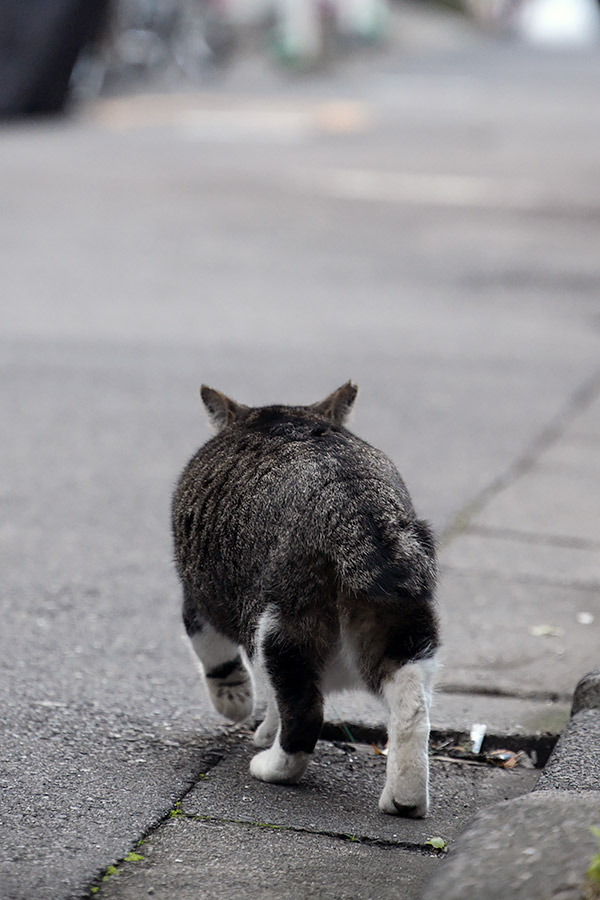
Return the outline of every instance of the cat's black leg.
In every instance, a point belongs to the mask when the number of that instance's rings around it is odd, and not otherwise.
[[[319,735],[323,719],[323,701],[319,685],[319,674],[315,660],[314,648],[296,643],[280,631],[272,630],[262,636],[260,651],[261,662],[270,686],[274,694],[279,714],[279,726],[272,746],[258,754],[251,760],[250,771],[258,779],[269,782],[291,784],[298,782],[303,775]]]
[[[215,709],[222,715],[235,722],[245,720],[252,712],[254,699],[252,682],[250,673],[241,655],[240,647],[216,630],[208,622],[203,621],[195,605],[186,598],[184,602],[183,614],[184,624],[193,649],[200,661],[210,699]]]

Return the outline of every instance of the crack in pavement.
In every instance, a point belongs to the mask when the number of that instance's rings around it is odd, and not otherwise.
[[[174,817],[185,814],[178,809],[181,803],[196,787],[203,779],[207,773],[218,766],[224,758],[226,753],[226,748],[218,751],[212,749],[208,751],[200,771],[193,776],[188,783],[188,787],[181,794],[170,809],[147,826],[138,838],[121,857],[116,860],[91,879],[85,894],[86,898],[95,896],[101,884],[119,869],[131,854],[135,852],[143,843]]]
[[[595,550],[600,548],[600,541],[583,538],[557,534],[552,535],[503,527],[475,524],[471,524],[465,529],[465,533],[479,536],[518,541],[526,543],[564,547],[572,549]]]
[[[190,821],[199,821],[204,823],[241,825],[271,830],[310,834],[352,842],[384,847],[391,847],[430,856],[438,856],[444,852],[431,847],[427,843],[393,840],[382,838],[376,838],[365,835],[301,826],[283,825],[249,819],[199,814],[188,814],[180,811],[172,818],[180,818]]]
[[[471,695],[511,698],[520,700],[547,701],[554,703],[565,702],[571,703],[573,697],[572,693],[564,693],[552,691],[528,691],[510,690],[484,685],[463,685],[459,683],[447,682],[436,686],[436,692],[447,694]]]
[[[578,414],[591,405],[600,392],[600,369],[598,369],[576,389],[559,411],[533,439],[523,453],[517,456],[504,472],[495,478],[473,498],[459,510],[439,536],[440,548],[445,548],[459,535],[471,528],[472,519],[499,493],[532,469],[541,454],[560,439]]]
[[[511,573],[510,582],[515,584],[544,586],[579,591],[584,593],[598,594],[598,580],[580,580],[549,578],[543,576]],[[466,577],[474,575],[481,576],[498,576],[498,571],[492,566],[484,566],[470,568],[459,565],[444,563],[441,568],[444,573],[450,573]]]

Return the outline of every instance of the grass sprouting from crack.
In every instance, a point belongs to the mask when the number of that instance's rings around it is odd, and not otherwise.
[[[598,842],[598,851],[594,854],[586,871],[585,891],[584,896],[587,900],[598,900],[600,897],[600,828],[596,827],[590,829]]]

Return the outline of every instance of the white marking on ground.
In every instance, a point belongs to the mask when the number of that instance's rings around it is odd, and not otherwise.
[[[90,106],[89,114],[94,121],[108,131],[132,131],[147,128],[168,128],[173,130],[183,139],[211,142],[239,142],[251,140],[273,143],[305,140],[320,134],[351,134],[367,130],[372,122],[372,114],[366,103],[350,100],[309,101],[293,101],[289,102],[261,100],[255,98],[182,95],[167,96],[145,95],[145,96],[104,100]]]
[[[370,202],[432,206],[443,206],[477,208],[504,208],[530,210],[540,208],[546,201],[545,192],[540,184],[533,181],[500,179],[486,176],[438,173],[418,173],[391,171],[335,169],[307,172],[296,172],[287,182],[304,191],[312,191],[335,198]]]

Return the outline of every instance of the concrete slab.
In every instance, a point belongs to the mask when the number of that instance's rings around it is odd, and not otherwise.
[[[480,533],[467,531],[457,536],[441,554],[442,565],[453,570],[495,574],[505,577],[555,583],[560,585],[593,588],[600,585],[600,542],[597,547],[585,546],[574,546],[566,540],[560,542],[513,532],[505,533],[490,532]]]
[[[467,831],[450,851],[447,859],[422,894],[422,900],[480,900],[484,897],[488,900],[553,900],[581,900],[585,873],[598,847],[590,827],[600,825],[600,793],[583,794],[569,792],[543,791],[500,804],[479,814]]]
[[[473,519],[474,524],[497,528],[509,528],[515,531],[557,537],[578,538],[584,541],[598,542],[600,538],[600,481],[595,472],[575,468],[567,470],[561,468],[542,465],[537,465],[532,469],[495,495],[487,505]]]
[[[264,784],[251,778],[248,769],[250,758],[255,751],[248,738],[241,738],[231,745],[227,756],[195,786],[182,802],[181,808],[185,814],[253,823],[259,822],[286,827],[384,842],[424,849],[427,840],[438,834],[449,842],[463,829],[476,810],[499,799],[524,793],[533,787],[540,773],[535,770],[520,768],[510,770],[450,763],[433,758],[431,768],[431,814],[426,820],[411,820],[387,816],[378,810],[377,802],[384,783],[385,757],[376,755],[371,747],[358,745],[336,745],[320,741],[303,781],[297,787]]]
[[[600,641],[600,596],[597,591],[582,590],[555,585],[519,582],[506,577],[473,573],[445,572],[439,591],[443,642],[440,684],[465,690],[486,690],[523,696],[557,695],[566,700],[570,698],[583,670],[596,666]],[[577,616],[581,611],[591,613],[595,620],[588,625],[578,623]]]
[[[143,860],[123,863],[101,886],[95,897],[99,900],[136,900],[148,896],[155,900],[235,900],[246,897],[255,897],[267,900],[364,900],[416,900],[425,882],[442,862],[439,858],[402,850],[396,847],[360,843],[319,834],[310,834],[264,826],[253,826],[240,823],[205,822],[179,817],[166,823],[136,850]]]
[[[585,709],[573,716],[560,737],[544,769],[535,789],[541,791],[567,791],[579,792],[596,791],[600,797],[600,709]]]

